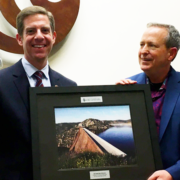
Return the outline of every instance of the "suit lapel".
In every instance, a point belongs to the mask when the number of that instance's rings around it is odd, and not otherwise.
[[[49,67],[49,74],[51,85],[52,87],[56,85],[61,86],[59,78],[56,74],[57,73],[53,73],[55,72]]]
[[[136,80],[137,82],[137,84],[146,84],[146,74],[145,73],[141,73]]]
[[[162,114],[160,128],[159,136],[159,140],[160,142],[162,138],[167,127],[173,111],[175,107],[178,97],[180,94],[180,74],[178,73],[173,69],[172,69],[169,76],[167,84],[167,87],[165,96],[162,110]]]
[[[28,111],[29,109],[29,86],[30,88],[29,82],[27,78],[27,76],[23,67],[22,64],[21,60],[15,64],[14,67],[12,74],[13,76],[13,81],[15,85],[18,90],[23,102],[27,109]]]

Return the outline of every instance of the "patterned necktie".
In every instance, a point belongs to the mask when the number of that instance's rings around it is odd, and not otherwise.
[[[44,87],[42,82],[43,72],[41,71],[36,71],[33,75],[36,79],[37,81],[35,87]]]

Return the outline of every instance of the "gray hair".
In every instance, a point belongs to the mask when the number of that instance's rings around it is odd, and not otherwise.
[[[152,27],[157,27],[164,28],[168,31],[168,35],[165,40],[167,41],[165,43],[167,48],[176,47],[178,51],[180,47],[180,35],[178,31],[174,26],[166,24],[154,23],[148,23],[147,26],[147,28]]]

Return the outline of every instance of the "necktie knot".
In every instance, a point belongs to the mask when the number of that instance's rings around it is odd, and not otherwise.
[[[36,82],[35,88],[36,87],[43,87],[42,79],[43,77],[43,72],[41,71],[36,71],[33,75],[37,81]]]

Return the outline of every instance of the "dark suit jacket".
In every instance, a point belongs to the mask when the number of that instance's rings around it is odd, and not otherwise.
[[[167,89],[165,95],[165,97],[162,110],[162,115],[161,119],[159,137],[159,141],[161,152],[162,159],[164,168],[171,174],[174,179],[175,180],[180,180],[180,72],[176,72],[172,67],[171,69],[167,84]],[[138,84],[145,84],[146,82],[146,77],[145,73],[141,73],[128,78],[129,79],[136,80]]]
[[[30,85],[23,67],[21,61],[20,61],[12,66],[7,68],[0,71],[0,180],[32,180],[32,168],[31,147],[30,118],[29,95],[29,89]],[[50,67],[49,74],[52,87],[53,86],[58,85],[59,87],[64,86],[76,86],[77,84],[58,73],[54,71]]]

